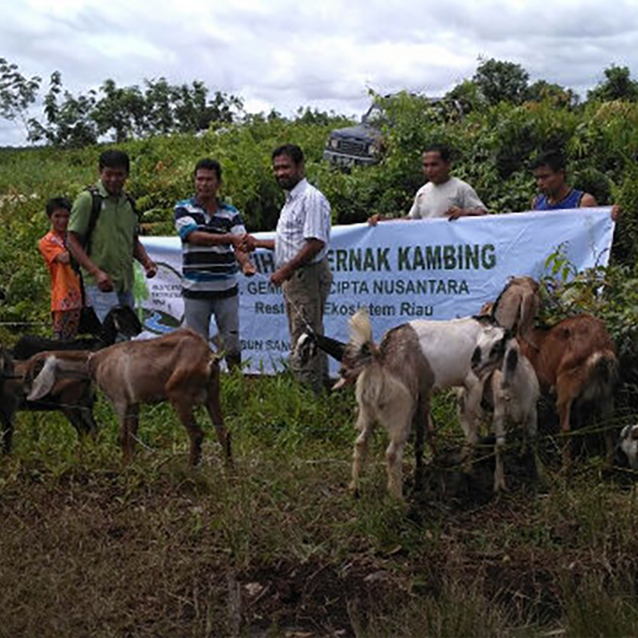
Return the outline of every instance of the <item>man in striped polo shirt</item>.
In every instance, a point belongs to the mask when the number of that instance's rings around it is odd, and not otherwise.
[[[196,196],[177,202],[174,211],[175,226],[182,241],[183,269],[184,323],[208,339],[210,320],[213,315],[222,341],[228,369],[242,366],[239,334],[239,302],[237,278],[238,264],[245,275],[251,276],[257,271],[245,252],[246,231],[239,212],[231,205],[220,200],[217,194],[221,185],[222,167],[216,160],[206,158],[197,162],[194,172]]]
[[[250,235],[247,242],[249,249],[264,248],[275,250],[276,269],[270,279],[274,285],[283,287],[285,306],[289,324],[291,353],[299,337],[310,326],[317,334],[323,334],[323,314],[333,277],[326,257],[329,245],[331,226],[331,208],[325,196],[305,179],[305,162],[302,148],[293,144],[287,144],[277,148],[272,154],[273,171],[278,184],[288,193],[278,221],[274,240],[258,240]],[[318,353],[304,366],[293,357],[290,362],[291,369],[299,381],[309,386],[318,394],[328,383],[328,365],[325,353]]]

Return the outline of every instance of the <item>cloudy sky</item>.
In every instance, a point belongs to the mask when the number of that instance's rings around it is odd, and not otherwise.
[[[583,94],[603,78],[603,70],[611,64],[631,67],[633,76],[638,79],[638,0],[438,0],[212,0],[0,0],[0,56],[17,64],[24,75],[43,77],[42,94],[53,71],[60,70],[65,88],[82,93],[112,77],[120,87],[143,83],[144,78],[166,77],[171,84],[201,80],[212,90],[219,90],[243,97],[247,111],[269,111],[272,107],[287,115],[303,105],[350,115],[363,113],[368,102],[367,88],[386,93],[404,89],[438,97],[475,72],[478,56],[518,62],[536,79],[560,83]],[[23,143],[24,136],[16,125],[0,119],[0,145]]]

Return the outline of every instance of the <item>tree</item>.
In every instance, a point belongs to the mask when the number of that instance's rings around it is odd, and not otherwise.
[[[0,57],[0,117],[12,121],[19,120],[28,135],[29,129],[28,108],[35,102],[41,81],[40,77],[34,76],[29,80],[20,73],[16,64],[10,63],[4,58]]]
[[[80,146],[94,143],[105,136],[111,136],[117,143],[150,135],[196,132],[208,129],[212,122],[231,124],[238,113],[243,111],[243,103],[240,97],[217,91],[209,98],[209,90],[203,82],[196,80],[190,84],[172,85],[164,78],[145,80],[143,89],[138,86],[119,87],[113,79],[106,79],[96,92],[93,88],[86,94],[75,95],[63,89],[61,72],[56,71],[51,74],[48,91],[43,100],[44,118],[28,118],[28,107],[35,102],[41,81],[39,77],[25,78],[14,64],[0,57],[0,118],[21,121],[31,142],[44,141],[56,146]]]
[[[593,89],[588,92],[587,96],[589,101],[599,100],[603,101],[622,100],[633,102],[638,101],[638,82],[630,79],[630,69],[627,67],[620,67],[613,64],[603,71],[606,79],[601,82]]]
[[[175,126],[179,132],[195,132],[207,129],[213,116],[208,107],[207,102],[207,96],[208,90],[202,82],[198,81],[194,81],[191,88],[186,84],[176,87],[172,87],[171,92],[173,97]]]
[[[196,132],[208,129],[212,122],[231,124],[234,119],[234,112],[243,108],[243,101],[235,96],[216,91],[212,100],[208,100],[208,88],[200,81],[193,81],[192,84],[170,85],[164,77],[157,80],[146,80],[145,106],[146,117],[145,124],[147,134],[167,134],[173,132]]]
[[[325,126],[329,124],[335,117],[334,113],[323,112],[309,107],[299,107],[296,112],[295,121],[305,124],[314,125],[320,125]]]
[[[579,98],[575,92],[558,84],[548,82],[544,80],[538,80],[528,87],[527,96],[527,101],[534,101],[538,102],[546,100],[558,106],[572,107],[578,104]]]
[[[215,92],[212,100],[207,100],[208,88],[200,81],[193,81],[191,85],[184,84],[180,86],[171,88],[171,94],[173,99],[175,127],[179,132],[196,132],[208,129],[212,122],[231,124],[234,120],[233,112],[243,109],[243,101],[238,97],[217,91]]]
[[[519,64],[493,59],[481,60],[472,79],[478,87],[485,99],[492,105],[505,101],[517,104],[523,103],[527,96],[529,75]]]
[[[63,91],[61,74],[56,70],[51,76],[49,90],[44,99],[44,109],[46,121],[46,125],[35,119],[29,120],[29,133],[28,137],[30,141],[40,141],[44,140],[55,146],[77,148],[96,143],[98,138],[97,126],[91,117],[95,106],[95,92],[90,90],[87,96],[81,94],[76,97],[68,91]],[[62,94],[63,99],[59,104],[59,99]]]
[[[459,104],[463,113],[467,114],[473,111],[481,110],[487,105],[487,101],[476,82],[465,79],[446,94],[445,99]]]
[[[172,90],[165,78],[162,77],[157,80],[151,80],[145,79],[146,90],[144,94],[145,104],[145,127],[146,133],[153,134],[167,134],[173,131],[174,121],[172,107]]]
[[[96,123],[99,136],[111,132],[114,140],[119,143],[135,136],[143,134],[145,129],[146,107],[145,100],[138,86],[119,88],[113,79],[107,79],[100,88],[103,97],[97,101],[91,115],[92,120]]]

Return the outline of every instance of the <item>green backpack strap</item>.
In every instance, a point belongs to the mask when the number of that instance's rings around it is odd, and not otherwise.
[[[90,245],[91,237],[101,211],[102,203],[103,198],[95,186],[89,186],[84,190],[91,194],[92,200],[92,205],[86,232],[83,235],[79,236],[79,241],[88,256],[90,250]],[[72,268],[77,274],[81,276],[80,265],[70,252],[70,264]]]
[[[86,231],[82,238],[83,248],[88,256],[90,253],[91,237],[102,209],[103,198],[98,189],[94,186],[90,186],[85,189],[91,194],[92,200],[92,206]]]

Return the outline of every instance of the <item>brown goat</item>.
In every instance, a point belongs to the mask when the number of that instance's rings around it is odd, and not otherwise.
[[[190,461],[194,466],[199,462],[204,432],[195,420],[193,409],[198,404],[205,404],[229,464],[231,461],[230,435],[225,428],[220,403],[220,376],[217,358],[203,337],[188,329],[181,329],[154,339],[119,343],[94,353],[78,352],[50,352],[35,356],[45,365],[38,374],[37,362],[31,374],[37,373],[28,399],[38,398],[58,376],[78,376],[92,379],[108,398],[117,412],[120,423],[120,442],[127,461],[133,454],[139,419],[139,406],[143,403],[153,403],[169,400],[190,437]]]
[[[588,314],[581,314],[561,321],[550,329],[534,328],[529,333],[528,339],[519,339],[521,350],[534,367],[542,390],[555,393],[561,433],[565,435],[569,434],[571,412],[575,401],[592,401],[599,405],[603,416],[610,414],[613,408],[613,392],[618,374],[618,364],[613,343],[602,321]],[[563,447],[563,462],[567,467],[571,460],[569,438]],[[613,450],[611,434],[605,431],[607,455],[611,456]]]
[[[519,337],[527,339],[540,309],[540,302],[539,285],[533,278],[526,276],[512,278],[495,301],[491,309],[491,314],[500,325],[513,331]]]

